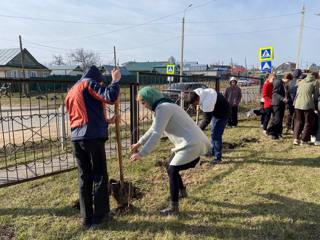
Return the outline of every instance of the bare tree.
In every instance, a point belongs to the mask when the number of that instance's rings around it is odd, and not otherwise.
[[[60,55],[53,55],[53,59],[52,64],[55,65],[65,65],[65,63],[62,56]]]
[[[100,56],[96,53],[92,51],[88,50],[85,50],[82,48],[78,49],[77,49],[69,54],[69,57],[73,63],[79,64],[82,68],[84,70],[88,69],[91,65],[99,65],[100,63]]]

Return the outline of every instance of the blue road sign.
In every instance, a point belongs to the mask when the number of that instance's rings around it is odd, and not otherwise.
[[[272,62],[270,61],[264,61],[266,62],[261,62],[261,72],[270,73],[271,73],[272,69]]]
[[[259,59],[261,62],[266,61],[270,61],[274,59],[274,50],[272,46],[268,46],[268,47],[259,48]]]

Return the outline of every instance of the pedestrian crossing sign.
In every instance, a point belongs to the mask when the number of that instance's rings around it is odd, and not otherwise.
[[[259,48],[259,59],[261,62],[264,61],[270,61],[274,59],[274,50],[272,46],[267,46],[269,47],[265,47]]]
[[[173,64],[168,64],[166,70],[166,74],[173,75],[175,72],[175,65]]]
[[[271,73],[272,69],[272,62],[270,61],[263,61],[265,62],[261,62],[261,72],[267,73]]]

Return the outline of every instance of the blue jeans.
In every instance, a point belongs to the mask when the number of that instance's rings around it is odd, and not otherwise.
[[[212,117],[211,124],[212,122],[211,131],[211,142],[213,147],[212,150],[212,155],[215,156],[215,159],[220,160],[221,160],[222,154],[222,136],[225,128],[228,121],[228,117],[226,117],[219,119]]]

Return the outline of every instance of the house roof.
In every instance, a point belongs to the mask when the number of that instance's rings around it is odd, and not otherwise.
[[[20,49],[18,48],[13,48],[11,49],[0,49],[0,65],[5,65],[9,63],[12,59],[20,53]]]
[[[185,64],[184,67],[184,71],[207,71],[208,69],[208,65],[206,64]]]
[[[47,67],[52,70],[77,70],[81,71],[81,70],[80,66],[76,65],[51,65]]]
[[[121,68],[120,66],[120,71],[122,76],[126,75],[130,75],[130,73],[127,68],[122,66]],[[109,65],[104,65],[102,66],[110,75],[112,71],[112,70],[114,67],[115,66]]]
[[[52,65],[47,67],[51,70],[51,75],[82,75],[83,71],[80,66],[76,65]]]
[[[13,48],[11,49],[0,49],[0,66],[17,67],[21,67],[21,63],[20,56],[21,53],[19,48]],[[44,69],[49,70],[48,68],[41,64],[32,56],[28,50],[24,48],[22,51],[25,61],[24,66],[25,68],[29,68]]]
[[[136,72],[141,71],[141,72],[145,71],[150,72],[154,70],[156,68],[167,67],[165,66],[169,63],[166,61],[160,61],[158,62],[128,62],[124,64],[128,71]]]
[[[295,69],[296,65],[295,63],[291,62],[286,62],[284,63],[283,63],[277,66],[276,69],[278,71],[290,71],[294,69]]]

